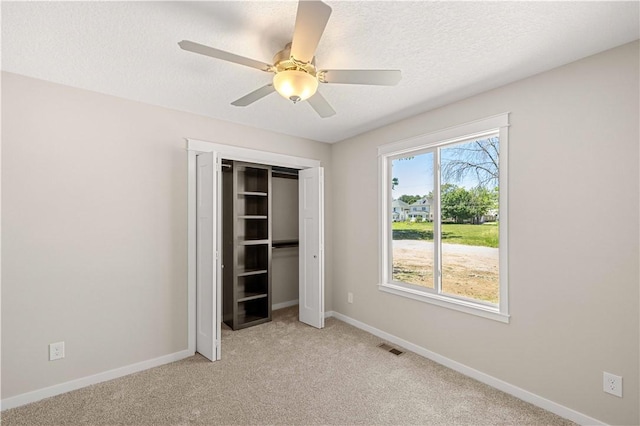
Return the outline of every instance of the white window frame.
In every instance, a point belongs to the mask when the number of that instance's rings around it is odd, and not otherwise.
[[[379,176],[379,266],[379,290],[389,293],[479,316],[507,323],[509,322],[508,295],[508,141],[509,112],[407,139],[378,146]],[[500,137],[499,174],[499,301],[497,305],[483,303],[479,301],[443,294],[435,290],[398,282],[392,280],[392,236],[391,205],[392,201],[391,174],[391,162],[395,159],[426,152],[434,152],[434,157],[438,155],[438,147],[466,140],[496,134]],[[440,208],[434,210],[434,234],[440,231]],[[439,195],[440,183],[440,174],[437,170],[434,174],[434,196]],[[436,258],[433,265],[439,265],[441,260]]]

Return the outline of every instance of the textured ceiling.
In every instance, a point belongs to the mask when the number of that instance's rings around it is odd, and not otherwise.
[[[298,2],[2,2],[2,69],[50,81],[320,141],[335,142],[363,132],[637,39],[639,35],[639,2],[388,2],[327,0],[333,11],[316,53],[318,68],[343,69],[401,69],[404,77],[398,86],[321,85],[320,90],[338,114],[322,120],[305,102],[294,105],[275,93],[243,109],[229,103],[270,81],[270,74],[181,50],[176,43],[184,38],[271,64],[272,56],[291,40]]]

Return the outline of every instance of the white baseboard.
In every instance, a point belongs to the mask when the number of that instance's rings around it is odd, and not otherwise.
[[[279,303],[275,304],[272,305],[272,310],[276,310],[298,305],[300,300],[296,299]]]
[[[335,311],[326,311],[325,318],[333,317],[422,356],[511,395],[565,418],[582,425],[607,425],[605,423],[501,380],[400,338]],[[117,378],[148,369],[180,360],[195,355],[191,350],[185,350],[175,353],[100,373],[7,398],[0,401],[0,410],[10,409],[94,384]],[[295,305],[299,302],[295,300],[272,305],[274,310]]]
[[[0,402],[0,409],[4,410],[17,407],[81,388],[91,385],[110,380],[155,367],[177,361],[195,355],[192,351],[186,350],[144,361],[74,380],[29,392],[4,399]]]
[[[417,345],[342,314],[338,312],[331,311],[325,313],[325,317],[333,317],[358,328],[368,332],[389,342],[395,344],[465,375],[518,398],[572,421],[582,425],[605,425],[607,424],[569,408],[501,380]]]

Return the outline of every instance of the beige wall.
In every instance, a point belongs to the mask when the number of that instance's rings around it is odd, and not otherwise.
[[[272,240],[298,240],[298,179],[279,178],[275,177],[272,180]],[[272,304],[276,304],[298,300],[299,296],[299,282],[298,273],[299,251],[297,247],[272,249]]]
[[[186,168],[185,137],[319,159],[326,168],[327,310],[332,309],[531,392],[608,423],[640,424],[638,409],[639,309],[639,163],[638,48],[636,42],[377,130],[332,146],[4,73],[2,81],[2,398],[11,396],[186,349]],[[378,243],[376,150],[379,145],[503,112],[511,112],[510,147],[510,304],[512,319],[508,325],[381,292],[377,288]],[[624,376],[624,399],[602,393],[602,370]],[[47,362],[47,343],[65,340],[67,357],[57,362]],[[354,304],[345,303],[348,291],[354,292]]]
[[[613,424],[639,424],[639,375],[639,56],[636,42],[338,143],[332,147],[333,181],[341,184],[333,186],[334,222],[334,310],[594,418]],[[378,211],[377,149],[379,145],[505,112],[510,112],[509,149],[509,282],[511,324],[505,324],[378,291],[378,215],[361,213]],[[624,399],[620,399],[602,392],[602,372],[607,371],[624,377]],[[354,292],[354,304],[346,304],[347,292]]]
[[[185,137],[316,159],[327,168],[327,188],[331,188],[330,145],[251,128],[6,73],[2,76],[2,399],[183,350],[187,348],[187,160]],[[66,359],[48,362],[48,343],[66,341]],[[327,193],[327,245],[331,247],[331,199]],[[330,258],[328,262],[327,309],[331,309]]]

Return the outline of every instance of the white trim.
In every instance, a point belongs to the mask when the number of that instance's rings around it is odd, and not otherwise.
[[[194,352],[187,349],[182,351],[118,368],[55,385],[25,393],[1,400],[1,409],[4,410],[21,406],[30,403],[92,385],[121,377],[152,368],[184,359],[193,356]]]
[[[221,283],[223,278],[222,263],[222,249],[223,245],[222,236],[222,178],[222,168],[221,164],[222,159],[214,151],[215,165],[215,177],[216,187],[212,196],[214,199],[215,214],[214,219],[217,238],[215,242],[214,252],[216,253],[216,265],[214,273],[216,278],[215,284],[216,316],[215,324],[216,332],[216,346],[215,359],[220,360],[222,355],[221,350],[221,346],[222,334],[221,330],[222,318],[222,285],[217,285],[217,283]],[[195,291],[192,296],[195,300],[198,297]],[[196,210],[193,210],[196,221],[197,215]],[[194,324],[194,332],[196,332],[196,325]],[[197,299],[194,305],[197,306]],[[217,200],[214,198],[217,194]],[[197,253],[194,254],[197,258]],[[197,316],[194,313],[193,317]],[[197,236],[197,230],[195,231]]]
[[[196,157],[199,153],[210,152],[215,152],[218,159],[225,159],[286,167],[297,169],[320,167],[322,163],[318,160],[293,156],[228,145],[193,139],[186,138],[186,148],[188,156],[188,198],[187,203],[188,237],[187,260],[188,280],[187,284],[188,296],[188,349],[195,352],[196,344],[196,253],[197,249],[196,240]],[[216,284],[217,300],[218,324],[221,323],[222,308],[221,285]],[[217,243],[216,252],[221,246],[221,221],[218,220],[217,233],[216,239]],[[218,198],[215,202],[218,209],[219,218],[221,215],[221,185],[218,181]],[[217,359],[220,359],[221,353],[220,348],[221,336],[217,335]],[[218,265],[222,262],[221,256],[219,256]],[[217,277],[219,282],[221,277]]]
[[[379,197],[378,201],[379,217],[379,290],[494,320],[509,324],[508,291],[508,140],[509,113],[504,113],[438,131],[379,146],[378,155]],[[499,183],[500,187],[499,198],[500,221],[499,228],[499,303],[496,307],[486,305],[481,302],[443,294],[441,290],[441,241],[439,237],[441,224],[440,211],[440,149],[445,145],[477,138],[498,135],[500,143]],[[392,233],[390,216],[392,199],[391,188],[391,162],[395,159],[408,155],[422,154],[430,151],[434,152],[434,257],[434,289],[415,289],[401,283],[394,282],[392,276]]]
[[[429,213],[433,213],[433,231],[434,253],[433,265],[434,281],[434,292],[433,296],[440,296],[442,292],[442,223],[441,200],[441,153],[439,149],[435,149],[433,155],[433,177],[434,185],[432,194],[433,200],[432,204],[434,211]],[[432,302],[435,303],[438,299],[433,297]]]
[[[438,363],[458,372],[553,413],[582,425],[607,425],[605,423],[501,380],[443,356],[376,328],[335,311],[326,311],[324,317],[337,319]],[[179,352],[104,372],[4,399],[0,403],[2,411],[13,408],[95,384],[114,379],[193,356],[195,352],[184,350]]]
[[[423,134],[402,140],[382,145],[378,147],[378,155],[386,155],[390,153],[400,154],[404,151],[413,151],[442,143],[449,143],[455,141],[464,135],[463,139],[478,137],[487,134],[493,133],[500,128],[509,126],[508,112],[497,115],[454,126],[430,133]]]
[[[403,339],[337,312],[330,311],[330,316],[376,336],[458,372],[529,403],[544,409],[562,417],[582,425],[607,425],[605,423],[579,412],[516,386],[434,352]]]
[[[272,310],[276,310],[285,308],[297,305],[299,304],[299,299],[294,299],[296,300],[293,300],[272,304]]]
[[[501,313],[497,308],[456,298],[422,290],[416,290],[398,284],[390,283],[381,283],[378,290],[420,301],[429,303],[466,313],[498,321],[505,323],[509,323],[509,315]]]
[[[378,230],[378,239],[379,279],[382,283],[386,278],[390,276],[392,255],[391,250],[392,231],[390,226],[389,209],[385,208],[390,199],[391,201],[391,176],[389,164],[384,155],[378,154],[378,174],[379,178],[378,185],[378,204],[379,208],[378,215],[379,219]]]
[[[318,167],[319,169],[319,213],[318,218],[319,224],[320,248],[319,274],[320,306],[321,328],[325,327],[324,315],[325,309],[325,259],[326,255],[325,250],[325,191],[324,167]]]
[[[501,127],[499,131],[499,148],[500,152],[499,161],[499,180],[501,189],[499,192],[499,213],[503,213],[499,218],[499,235],[506,236],[499,239],[499,283],[500,287],[499,302],[499,309],[502,314],[509,316],[508,289],[509,276],[508,269],[508,247],[509,237],[508,226],[509,216],[508,193],[509,189],[508,180],[508,160],[509,144],[507,127]]]
[[[196,293],[195,289],[196,285],[197,269],[196,258],[197,244],[196,240],[197,236],[197,232],[196,227],[198,218],[188,215],[187,243],[187,256],[188,260],[187,269],[188,295],[188,341],[187,346],[189,351],[195,353],[196,349]],[[196,184],[197,180],[195,179],[188,179],[187,186],[187,196],[188,212],[195,212],[197,208],[197,193]],[[193,151],[187,151],[188,157],[188,166],[189,174],[196,173],[197,168],[196,164],[197,158],[197,152]]]
[[[318,160],[275,153],[215,143],[192,139],[187,139],[187,151],[205,152],[218,151],[221,158],[238,161],[258,163],[299,169],[304,168],[320,167],[320,161]]]

